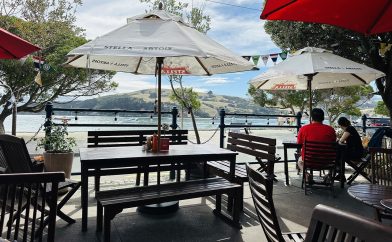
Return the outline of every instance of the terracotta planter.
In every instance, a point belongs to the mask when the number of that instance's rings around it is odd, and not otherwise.
[[[58,171],[62,171],[66,174],[65,175],[66,178],[70,178],[72,167],[73,161],[73,157],[74,153],[73,152],[65,153],[50,153],[44,152],[43,157],[44,155],[44,160],[45,170],[51,172]]]

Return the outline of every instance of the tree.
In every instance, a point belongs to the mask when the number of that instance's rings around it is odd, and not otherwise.
[[[269,91],[257,89],[252,85],[249,86],[248,92],[253,99],[253,101],[263,107],[267,107],[283,109],[290,109],[291,112],[295,114],[298,111],[302,113],[308,106],[309,93],[306,91]],[[318,100],[313,96],[313,103]]]
[[[44,58],[46,63],[51,67],[48,71],[41,70],[43,86],[40,86],[33,81],[37,73],[34,69],[33,62],[30,57],[24,62],[13,60],[0,60],[0,82],[10,87],[18,103],[18,112],[40,112],[44,107],[46,102],[55,100],[61,96],[67,96],[73,100],[81,96],[92,96],[115,88],[118,85],[110,80],[114,73],[108,72],[76,69],[63,66],[65,56],[72,49],[86,43],[82,30],[74,26],[75,18],[74,14],[75,8],[82,3],[77,0],[73,1],[59,0],[55,1],[47,0],[19,0],[15,1],[1,1],[0,6],[0,27],[5,29],[41,47],[42,51],[35,53]],[[11,93],[9,89],[4,89],[0,101],[3,108],[0,112],[0,132],[4,132],[3,122],[12,112],[9,100]]]
[[[388,33],[372,36],[367,36],[347,30],[328,25],[296,22],[284,21],[267,21],[265,25],[266,32],[271,35],[272,40],[282,49],[288,49],[292,51],[300,49],[306,46],[313,46],[330,49],[334,46],[334,52],[339,55],[357,62],[362,63],[386,73],[386,78],[381,78],[376,80],[376,84],[391,117],[392,109],[392,51],[389,50],[384,53],[379,52],[380,43],[392,43],[392,33]]]
[[[384,102],[382,101],[378,101],[376,107],[374,109],[375,114],[384,115],[386,116],[389,115],[389,111],[386,106]]]
[[[363,103],[369,99],[374,89],[370,86],[353,86],[351,87],[340,88],[336,88],[329,90],[319,90],[320,94],[320,100],[318,105],[324,109],[329,120],[331,124],[335,122],[338,117],[343,114],[358,116],[362,116],[359,108]]]
[[[183,85],[183,76],[179,75],[169,76],[169,79],[172,89],[173,100],[179,101],[179,104],[189,112],[191,116],[196,139],[196,143],[201,144],[194,113],[200,106],[198,99],[198,94],[190,88],[185,88]],[[188,9],[188,4],[180,1],[172,0],[167,0],[163,6],[166,11],[182,16],[186,17],[188,21],[194,28],[203,33],[206,33],[210,28],[210,17],[203,14],[203,9],[201,8],[192,6],[190,12],[186,12],[187,7]],[[139,0],[140,2],[149,4],[151,9],[157,9],[161,0]],[[179,87],[180,88],[175,88],[175,82]]]

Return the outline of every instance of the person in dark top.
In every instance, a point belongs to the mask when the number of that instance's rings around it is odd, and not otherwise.
[[[364,153],[364,148],[363,148],[361,139],[358,133],[355,128],[351,126],[351,122],[346,118],[341,116],[338,120],[338,125],[342,128],[344,132],[342,136],[339,140],[340,143],[346,143],[347,145],[347,158],[354,161],[361,159]]]

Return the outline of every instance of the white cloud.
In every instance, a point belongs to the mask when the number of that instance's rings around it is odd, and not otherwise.
[[[227,79],[228,78],[218,77],[209,77],[204,79],[204,84],[209,85],[219,85],[226,84],[231,82],[233,82]]]

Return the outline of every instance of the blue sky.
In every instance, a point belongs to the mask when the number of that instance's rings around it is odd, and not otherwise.
[[[278,53],[280,51],[265,32],[263,27],[264,22],[259,19],[260,11],[253,9],[260,9],[264,0],[218,0],[214,1],[204,0],[181,0],[198,7],[204,7],[205,13],[211,17],[211,30],[206,34],[211,38],[228,48],[239,55],[258,55]],[[87,39],[93,39],[125,24],[126,24],[126,18],[143,13],[148,7],[137,0],[84,0],[83,5],[77,9],[77,25],[85,29]],[[195,90],[206,92],[210,90],[216,94],[231,95],[235,96],[246,97],[248,86],[248,81],[257,75],[264,69],[263,61],[260,60],[258,66],[261,71],[255,71],[221,75],[216,75],[209,77],[184,77],[183,80],[186,86],[192,86]],[[155,88],[155,77],[151,76],[138,76],[126,73],[118,73],[113,79],[119,83],[119,87],[114,91],[107,94],[124,93],[150,88]],[[163,78],[163,88],[170,88],[167,78]],[[243,8],[214,3],[219,2],[245,7]],[[267,66],[273,65],[270,59]]]

